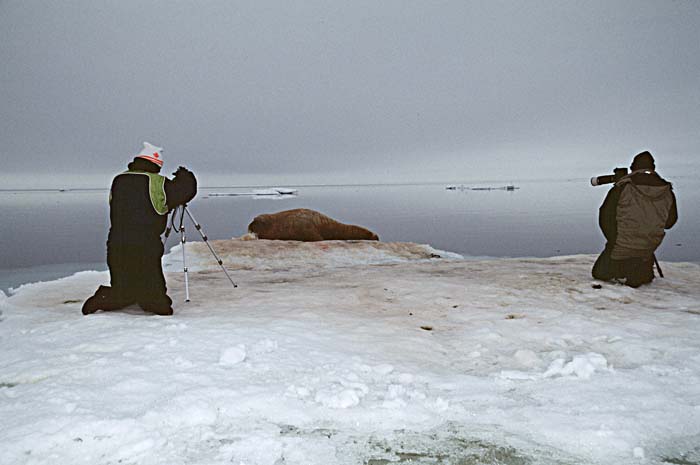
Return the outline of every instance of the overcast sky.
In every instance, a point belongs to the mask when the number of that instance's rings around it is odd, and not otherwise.
[[[79,172],[105,183],[135,155],[144,140],[164,147],[168,174],[181,164],[194,169],[206,184],[258,182],[352,182],[523,178],[604,174],[616,166],[628,165],[635,152],[651,149],[661,170],[697,164],[700,141],[700,0],[564,1],[376,1],[96,1],[0,0],[0,150],[3,184],[9,185],[32,173],[35,184],[51,179],[72,179]]]

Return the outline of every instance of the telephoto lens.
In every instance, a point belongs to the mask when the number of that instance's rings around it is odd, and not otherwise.
[[[615,182],[615,175],[606,175],[602,176],[592,177],[590,181],[592,186],[597,186],[611,183]]]
[[[618,181],[628,174],[628,168],[614,168],[614,174],[610,175],[606,175],[594,177],[592,177],[590,181],[592,186],[598,186],[606,184],[614,183]]]

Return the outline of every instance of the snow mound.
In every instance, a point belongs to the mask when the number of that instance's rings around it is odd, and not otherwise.
[[[222,351],[219,360],[219,364],[225,366],[230,366],[235,365],[245,360],[246,356],[246,350],[244,345],[240,345],[228,348]]]
[[[210,241],[214,250],[220,257],[228,269],[262,270],[329,268],[392,263],[441,258],[460,259],[460,255],[434,249],[430,246],[412,243],[369,241],[325,241],[311,242],[268,240],[251,240],[247,234],[244,238]],[[204,242],[186,242],[185,249],[188,269],[192,271],[218,268],[219,266],[213,255]],[[164,270],[169,271],[179,271],[183,269],[182,256],[182,244],[177,244],[164,258]]]
[[[552,362],[547,370],[543,375],[544,378],[559,376],[567,376],[574,375],[582,379],[589,379],[594,372],[604,370],[608,370],[608,364],[606,359],[603,355],[592,352],[587,354],[574,356],[572,361],[568,362],[563,358],[556,359]]]

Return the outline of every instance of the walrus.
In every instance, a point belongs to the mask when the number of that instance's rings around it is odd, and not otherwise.
[[[271,214],[262,214],[255,217],[248,227],[248,231],[255,234],[259,239],[309,241],[336,240],[380,240],[376,234],[360,226],[343,224],[331,218],[316,211],[308,209],[294,209]]]

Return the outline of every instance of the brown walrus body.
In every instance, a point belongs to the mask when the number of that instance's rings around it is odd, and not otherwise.
[[[248,227],[249,232],[255,233],[259,239],[291,240],[304,241],[340,240],[378,240],[378,235],[362,227],[340,223],[327,216],[315,211],[307,209],[294,209],[271,214],[257,215]]]

